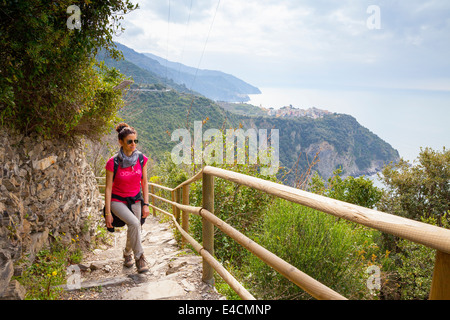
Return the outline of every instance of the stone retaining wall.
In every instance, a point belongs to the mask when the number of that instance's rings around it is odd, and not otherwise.
[[[73,238],[77,237],[83,244],[88,245],[95,234],[99,222],[102,203],[94,175],[85,158],[84,146],[81,141],[70,143],[57,140],[44,140],[36,135],[29,137],[9,132],[0,126],[0,298],[4,295],[14,272],[20,273],[15,263],[19,259],[24,258],[31,262],[37,253],[53,239],[57,237],[65,244],[70,244]]]

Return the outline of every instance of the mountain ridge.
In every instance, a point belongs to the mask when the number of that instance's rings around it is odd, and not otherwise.
[[[286,178],[287,183],[293,185],[296,178],[294,172],[306,172],[318,152],[320,160],[314,169],[325,179],[331,176],[336,168],[342,168],[344,177],[348,175],[356,176],[372,174],[381,170],[385,164],[399,161],[399,154],[392,146],[358,123],[356,119],[350,115],[321,112],[313,112],[312,116],[320,114],[316,117],[300,116],[292,116],[289,112],[299,113],[301,109],[289,108],[284,109],[287,116],[271,116],[261,108],[251,105],[216,102],[173,82],[174,87],[170,90],[159,84],[171,82],[151,71],[142,69],[126,59],[110,64],[128,76],[133,75],[140,77],[141,88],[157,84],[158,89],[154,90],[136,89],[128,93],[126,107],[118,114],[139,131],[141,143],[140,148],[158,162],[163,160],[165,152],[171,152],[178,142],[171,141],[171,134],[174,130],[188,128],[193,134],[194,121],[204,121],[203,129],[225,129],[230,128],[279,130],[280,166],[288,170],[295,168]]]
[[[371,175],[381,170],[384,166],[392,161],[396,162],[399,158],[398,151],[366,128],[362,127],[353,116],[342,114],[327,114],[320,118],[315,119],[306,117],[294,118],[283,118],[255,116],[245,116],[232,113],[223,109],[217,104],[207,98],[178,93],[174,90],[168,91],[140,92],[138,96],[134,96],[134,102],[120,113],[128,123],[137,129],[141,138],[143,151],[147,152],[158,162],[162,160],[165,152],[171,152],[180,141],[171,141],[171,135],[175,130],[189,128],[189,133],[193,136],[194,121],[200,121],[204,123],[203,130],[216,129],[241,128],[245,131],[249,129],[256,129],[279,130],[279,143],[280,165],[288,171],[297,165],[297,172],[306,172],[318,152],[320,160],[313,169],[325,178],[329,178],[337,168],[342,168],[344,177],[350,175],[354,176]],[[294,184],[295,178],[295,171],[285,177],[289,184]]]
[[[219,101],[237,102],[238,101],[245,102],[250,100],[248,94],[261,94],[259,89],[232,75],[219,71],[213,70],[199,69],[181,64],[181,63],[169,61],[150,53],[140,53],[122,44],[116,42],[117,49],[123,52],[125,59],[146,70],[150,71],[179,85],[183,85],[190,90],[197,92],[212,100]]]

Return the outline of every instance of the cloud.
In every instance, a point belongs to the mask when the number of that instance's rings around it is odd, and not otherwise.
[[[297,1],[279,0],[221,0],[200,67],[225,71],[258,85],[323,83],[374,86],[421,86],[450,89],[450,63],[448,59],[450,55],[450,1],[417,0],[403,1],[377,0],[352,1],[310,0]],[[140,1],[140,9],[126,16],[124,25],[127,29],[119,41],[140,52],[149,52],[196,67],[200,60],[217,5],[217,1],[205,0],[170,0],[170,18],[168,0]],[[381,15],[381,30],[368,30],[366,23],[370,16],[366,9],[371,5],[378,5]]]
[[[209,18],[210,12],[215,6],[215,2],[208,0],[154,0],[150,1],[141,1],[140,6],[143,11],[150,13],[155,18],[177,24],[185,24],[189,18],[192,21],[203,21]]]

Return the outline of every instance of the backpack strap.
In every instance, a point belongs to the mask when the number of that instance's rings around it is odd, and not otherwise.
[[[144,157],[143,153],[140,152],[139,155],[139,160],[141,167],[141,180],[143,177],[144,161]]]
[[[114,168],[113,181],[114,181],[119,165],[119,159],[117,155],[114,158]]]

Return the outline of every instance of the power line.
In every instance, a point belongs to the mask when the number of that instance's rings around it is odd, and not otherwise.
[[[191,0],[190,3],[189,13],[185,29],[185,33],[183,45],[181,56],[180,58],[177,78],[179,79],[180,78],[181,70],[181,64],[183,60],[184,56],[185,47],[186,47],[187,38],[188,30],[190,22],[191,15],[192,9],[193,0]]]
[[[171,8],[171,2],[172,1],[168,0],[168,15],[167,34],[167,45],[166,64],[166,76],[167,86],[169,82],[168,77],[168,70],[169,52],[169,45],[170,27]]]
[[[196,70],[193,81],[191,85],[190,90],[192,90],[192,88],[195,82],[199,68],[202,61],[207,44],[209,40],[210,34],[215,20],[220,3],[220,0],[218,0],[218,1],[214,15],[208,32],[207,37],[205,41],[202,53]]]
[[[192,91],[193,86],[197,77],[198,71],[200,67],[203,58],[207,43],[208,43],[210,34],[215,20],[220,3],[220,0],[218,0],[218,1],[214,15],[205,41],[201,56],[192,82],[190,87],[190,91]],[[187,113],[187,121],[186,126],[189,131],[189,117],[192,107],[194,99],[194,95],[193,95],[190,106]]]

